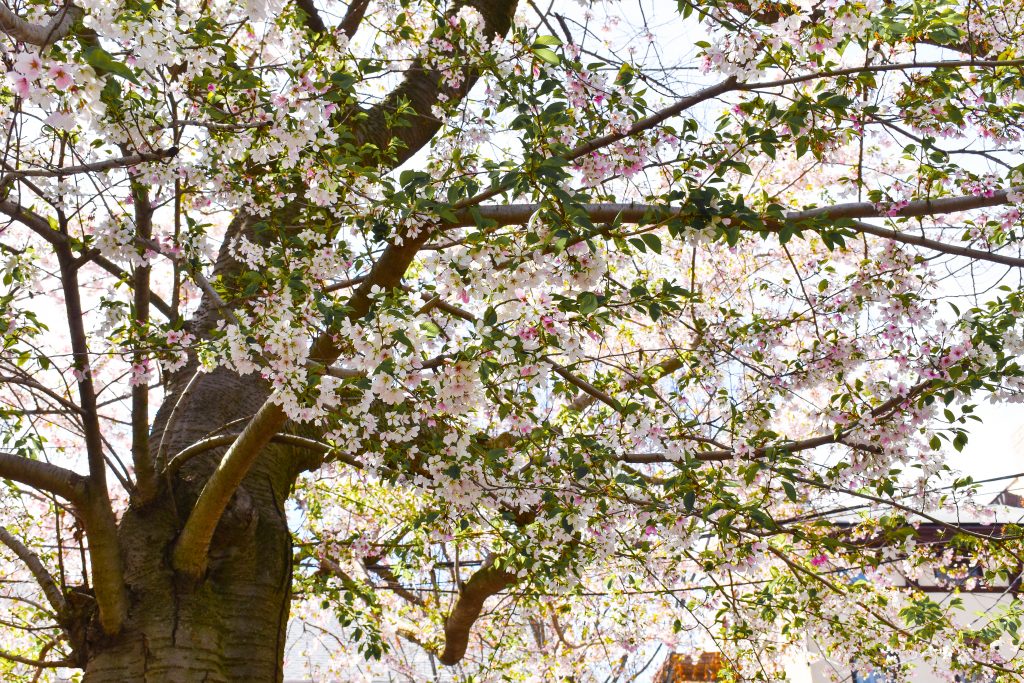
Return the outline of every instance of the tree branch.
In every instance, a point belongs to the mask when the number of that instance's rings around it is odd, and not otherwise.
[[[1024,267],[1024,259],[1003,254],[951,244],[894,229],[862,222],[860,218],[905,218],[941,215],[1010,204],[1010,195],[1024,193],[1024,186],[1016,186],[994,192],[991,196],[967,195],[916,200],[893,212],[871,202],[854,202],[787,212],[782,221],[766,218],[767,229],[778,232],[784,224],[808,223],[819,219],[852,221],[851,230],[925,248],[942,253],[967,257],[1017,267]],[[689,215],[692,209],[686,206],[664,206],[636,203],[605,203],[583,207],[592,221],[610,223],[616,220],[623,223],[652,224]],[[482,205],[473,210],[475,214],[500,226],[525,224],[539,208],[540,204],[511,204],[507,205]],[[458,221],[448,227],[467,227],[476,224],[476,220],[467,210],[456,214]],[[750,226],[744,229],[756,232],[765,228]]]
[[[56,247],[73,358],[78,374],[79,401],[89,470],[86,495],[77,507],[81,513],[89,541],[95,593],[101,626],[108,635],[115,635],[121,630],[127,611],[127,605],[116,521],[106,485],[106,463],[94,384],[90,369],[90,357],[78,282],[77,271],[70,245],[66,242]],[[66,237],[66,226],[59,232]]]
[[[48,221],[41,215],[23,207],[18,203],[4,198],[0,203],[0,212],[27,227],[49,243],[55,245],[64,243],[63,236],[51,227]]]
[[[176,146],[168,149],[151,152],[142,152],[96,162],[46,169],[20,169],[7,171],[0,179],[0,187],[17,178],[34,177],[65,177],[78,174],[100,172],[121,168],[128,168],[147,162],[167,159],[176,155],[178,151]]]
[[[764,457],[771,452],[781,451],[791,453],[814,449],[824,445],[835,444],[848,445],[852,448],[874,452],[878,450],[876,446],[859,444],[846,444],[845,440],[853,433],[857,423],[839,431],[814,437],[755,448],[747,455],[745,459],[755,459]],[[902,404],[918,396],[935,385],[937,381],[928,379],[915,385],[906,394],[894,396],[868,412],[872,419],[877,420],[888,415]],[[627,453],[620,458],[624,462],[636,464],[649,464],[674,462],[661,453]],[[692,453],[693,459],[704,462],[726,461],[738,458],[736,450],[724,448],[716,450]]]
[[[1010,256],[1003,254],[950,244],[916,235],[881,226],[877,226],[860,221],[854,221],[856,232],[873,235],[899,242],[923,247],[937,252],[991,262],[1018,268],[1024,268],[1024,258]]]
[[[678,358],[671,358],[654,366],[654,374],[642,373],[621,384],[621,390],[628,391],[652,384],[683,367],[683,362]],[[585,409],[597,401],[597,397],[587,393],[577,398],[570,404],[570,408],[577,412]]]
[[[963,211],[1009,204],[1009,194],[1024,194],[1024,186],[1016,186],[996,191],[991,196],[979,195],[965,195],[915,200],[897,211],[890,213],[882,207],[870,202],[855,202],[788,212],[786,216],[786,221],[799,222],[815,218],[841,219],[845,218],[856,219],[891,216],[898,217],[916,217],[954,213]]]
[[[544,357],[544,360],[553,370],[557,374],[569,383],[584,392],[585,396],[592,402],[599,401],[609,406],[616,412],[622,412],[622,406],[620,402],[605,392],[600,390],[589,382],[571,373],[568,369],[549,358]]]
[[[504,570],[495,568],[492,563],[485,565],[474,573],[464,586],[445,624],[445,647],[439,658],[442,663],[449,666],[456,664],[464,658],[468,645],[469,634],[473,625],[480,616],[486,599],[497,594],[515,583],[515,575]]]
[[[258,455],[283,425],[285,421],[285,415],[280,405],[268,399],[222,457],[219,467],[210,477],[203,488],[175,546],[172,558],[175,569],[197,580],[205,573],[207,565],[207,551],[217,525],[232,496]]]
[[[46,218],[8,199],[0,200],[0,214],[3,214],[27,227],[47,242],[55,247],[59,245],[69,245],[67,238],[59,232],[52,228]],[[82,254],[80,258],[95,264],[104,270],[127,283],[130,287],[134,287],[133,278],[130,274],[94,250]],[[176,317],[172,308],[162,299],[151,292],[149,302],[170,320]]]
[[[157,495],[157,481],[153,455],[150,450],[149,401],[149,389],[147,381],[137,381],[131,388],[132,457],[136,476],[136,494],[140,504],[145,505]],[[144,263],[135,268],[133,278],[135,283],[133,302],[133,318],[138,326],[144,330],[149,321],[151,297],[150,284],[151,268]],[[147,240],[151,239],[153,226],[152,220],[154,211],[147,187],[132,181],[131,186],[137,231],[140,237]],[[144,350],[137,348],[133,352],[133,361],[137,366],[149,362]]]
[[[375,574],[385,582],[385,585],[397,595],[410,603],[421,607],[425,605],[424,599],[408,590],[401,583],[390,566],[379,564],[378,559],[364,558],[364,567],[369,571]]]
[[[479,76],[467,69],[461,84],[454,88],[445,86],[441,74],[427,67],[418,59],[406,72],[401,83],[378,104],[362,112],[362,120],[355,126],[356,147],[369,143],[375,145],[382,153],[392,148],[393,156],[384,160],[390,167],[401,165],[432,139],[443,124],[431,111],[443,96],[448,103],[462,100],[476,82]],[[477,9],[483,19],[485,36],[505,35],[511,27],[517,0],[469,0],[463,3],[454,3],[453,12],[465,5]],[[399,110],[406,106],[411,111],[404,119],[404,125],[395,126],[392,121]],[[351,11],[363,0],[353,0]]]
[[[88,457],[90,479],[105,488],[106,470],[103,455],[103,440],[99,422],[95,389],[90,368],[90,356],[84,322],[84,312],[81,304],[76,265],[69,246],[65,242],[57,250],[61,282],[63,291],[74,365],[77,372],[77,381],[80,397],[78,402],[81,407],[85,445]]]
[[[86,489],[86,478],[76,473],[52,464],[0,451],[0,477],[21,483],[31,487],[56,494],[76,504],[84,500]]]
[[[313,0],[295,0],[296,4],[302,11],[305,17],[306,26],[315,33],[320,34],[327,32],[327,28],[322,19],[317,9]]]
[[[756,12],[748,0],[731,0],[724,5],[762,24],[768,25],[776,23],[786,16],[779,9],[782,5],[775,3],[762,3]],[[956,43],[944,43],[930,37],[929,33],[917,38],[914,42],[955,50],[964,54],[975,55],[987,55],[992,52],[992,45],[987,41],[980,41],[972,37]],[[824,17],[824,12],[819,9],[813,9],[807,17],[807,22],[811,25],[821,23]]]
[[[742,83],[734,76],[689,95],[635,123],[625,131],[605,135],[588,141],[574,148],[563,156],[569,162],[586,155],[594,153],[610,144],[645,131],[706,101],[732,91],[751,91],[858,73],[894,71],[918,68],[944,68],[1019,65],[1023,60],[995,60],[982,62],[973,60],[946,60],[941,61],[899,64],[870,65],[837,70],[817,72],[774,81]],[[509,180],[492,187],[457,203],[452,207],[457,211],[478,205],[485,201],[501,194],[510,188],[513,181]]]
[[[205,438],[192,444],[175,454],[169,461],[164,471],[164,476],[173,476],[188,460],[209,450],[233,444],[239,435],[235,434],[224,434]],[[335,449],[328,444],[308,438],[292,434],[275,434],[269,441],[294,446],[306,449],[322,457],[327,456]],[[361,469],[363,465],[348,457],[335,454],[333,459]]]
[[[18,655],[0,650],[0,659],[1,659],[36,668],[55,668],[76,667],[80,665],[74,661],[69,659],[53,660],[46,660],[34,659]],[[48,650],[49,646],[44,649]]]
[[[0,385],[7,384],[14,384],[24,386],[42,393],[63,407],[77,415],[81,415],[81,410],[79,406],[58,393],[29,377],[6,375],[0,375]],[[22,371],[19,367],[14,371]],[[37,402],[40,398],[36,396]]]
[[[74,23],[84,15],[84,11],[76,6],[69,2],[57,12],[48,24],[32,24],[23,19],[5,5],[0,4],[0,30],[19,42],[27,43],[41,47],[44,47],[60,40],[68,35]]]
[[[50,573],[45,567],[37,554],[29,548],[4,527],[0,525],[0,542],[7,546],[25,564],[36,580],[50,604],[53,608],[59,620],[63,618],[67,611],[67,604],[63,594]]]
[[[622,407],[619,402],[584,379],[574,374],[564,366],[549,357],[545,356],[540,359],[551,367],[553,371],[570,384],[581,390],[592,400],[601,401],[617,412],[621,411]],[[439,309],[453,316],[468,322],[476,323],[478,319],[471,313],[454,305],[448,303],[435,296],[425,303],[418,313],[424,313],[434,308]],[[436,359],[431,359],[438,365],[443,362],[443,357]],[[427,369],[432,361],[428,361],[421,366]],[[340,373],[334,376],[344,377],[348,373]],[[402,286],[403,291],[411,291],[409,287]],[[328,374],[336,374],[332,369],[328,369]]]
[[[108,491],[104,488],[100,490],[90,481],[85,499],[77,508],[81,514],[89,544],[89,557],[92,570],[94,591],[99,614],[100,625],[107,635],[115,635],[120,632],[127,614],[127,599],[123,577],[123,568],[118,537],[117,521],[111,508]]]
[[[975,195],[965,195],[916,200],[890,215],[883,206],[868,202],[853,202],[786,212],[785,217],[786,222],[802,222],[818,218],[839,219],[854,219],[888,217],[917,217],[945,214],[1009,204],[1008,194],[1024,194],[1024,186],[1016,186],[994,192],[991,196]],[[588,216],[594,222],[611,222],[617,220],[625,223],[652,224],[679,216],[687,216],[693,210],[687,206],[671,206],[635,202],[631,203],[601,203],[584,206]],[[515,204],[478,206],[474,211],[486,220],[493,221],[500,226],[524,224],[541,208],[541,204],[519,203]],[[445,224],[449,227],[468,227],[477,225],[474,217],[467,211],[456,212],[457,222]]]
[[[36,488],[54,493],[71,501],[82,516],[89,542],[90,558],[93,572],[95,593],[102,627],[109,635],[119,632],[126,612],[126,606],[116,523],[105,488],[97,490],[94,482],[71,471],[51,464],[7,453],[0,452],[0,476]]]
[[[732,76],[718,83],[700,90],[693,94],[683,98],[674,103],[635,123],[623,132],[612,133],[593,139],[570,150],[564,157],[569,162],[586,155],[591,154],[613,143],[652,128],[668,119],[704,102],[735,89],[738,83],[737,77]],[[480,205],[484,201],[499,195],[507,190],[511,181],[507,181],[457,203],[452,207],[457,212]]]
[[[364,17],[369,4],[369,0],[352,0],[339,27],[343,34],[351,39],[356,33]]]

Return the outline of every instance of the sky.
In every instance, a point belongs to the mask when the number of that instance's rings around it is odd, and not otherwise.
[[[1013,474],[1024,473],[1024,403],[1010,403],[992,404],[985,402],[978,404],[977,414],[984,420],[970,427],[970,441],[961,453],[950,450],[947,457],[950,465],[972,476],[977,480]],[[1007,482],[994,482],[983,486],[981,491],[990,492],[994,495],[1004,488]]]

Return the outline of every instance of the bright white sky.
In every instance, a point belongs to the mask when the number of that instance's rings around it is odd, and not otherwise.
[[[949,456],[949,464],[978,479],[982,479],[1024,472],[1024,404],[994,404],[983,403],[978,405],[977,413],[984,421],[970,428],[970,439],[962,454],[951,450]],[[981,490],[985,492],[992,491],[993,495],[1004,488],[1009,482],[995,482],[984,486]]]

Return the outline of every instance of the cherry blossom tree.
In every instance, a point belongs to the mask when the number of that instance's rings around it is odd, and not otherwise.
[[[917,659],[939,663],[951,674],[1019,679],[1021,530],[1011,525],[984,527],[947,521],[973,509],[972,482],[945,465],[945,453],[965,447],[978,401],[1019,401],[1023,391],[1024,311],[1021,135],[1024,118],[1024,10],[1013,0],[892,0],[522,3],[511,0],[78,0],[57,5],[29,0],[0,5],[4,147],[0,161],[1,338],[0,676],[9,681],[52,680],[59,670],[89,682],[281,681],[288,627],[330,639],[330,674],[352,681],[386,671],[433,680],[441,666],[453,680],[626,681],[651,665],[659,644],[717,649],[736,680],[773,679],[812,641],[830,656],[909,671]],[[1008,587],[999,609],[964,622],[956,604],[891,581],[938,564],[981,567],[970,579]],[[923,542],[914,525],[924,520],[947,531],[941,542]]]

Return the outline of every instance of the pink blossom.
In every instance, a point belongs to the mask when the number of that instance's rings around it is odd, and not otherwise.
[[[535,365],[527,365],[522,367],[521,367],[519,372],[522,377],[528,377],[532,376],[536,374],[538,369]]]
[[[526,340],[530,340],[538,338],[538,329],[535,327],[523,327],[518,331],[518,335],[521,339]]]
[[[14,78],[14,90],[21,98],[27,98],[31,91],[32,85],[30,80],[24,76],[18,76]]]
[[[40,76],[42,72],[42,62],[40,56],[31,52],[22,52],[15,57],[14,64],[14,71],[29,79],[34,79]]]
[[[69,70],[64,65],[54,65],[49,70],[49,75],[53,80],[55,87],[59,90],[63,91],[67,90],[74,84],[74,80]]]
[[[139,386],[147,384],[151,375],[151,369],[149,360],[145,359],[139,363],[133,365],[129,379],[130,386]]]

